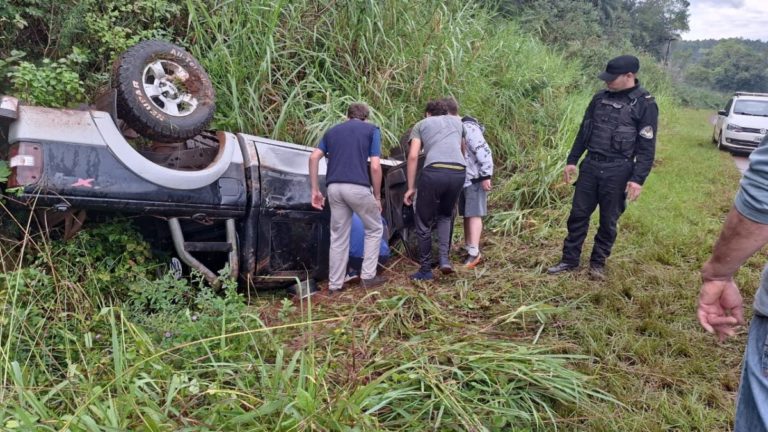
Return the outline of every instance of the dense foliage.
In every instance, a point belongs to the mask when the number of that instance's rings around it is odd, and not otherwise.
[[[675,42],[670,61],[671,65],[676,72],[683,80],[691,85],[723,92],[745,91],[758,92],[768,92],[768,42],[739,39],[725,39],[721,40],[685,41]]]
[[[664,60],[667,56],[671,41],[680,39],[680,33],[688,30],[688,0],[485,0],[489,4],[495,5],[508,15],[515,17],[521,17],[526,29],[532,30],[549,43],[565,47],[567,52],[578,58],[586,58],[595,66],[603,65],[606,52],[642,50],[659,60]]]
[[[34,234],[34,221],[6,212],[1,220],[16,232],[0,239],[0,428],[54,430],[481,430],[550,429],[564,420],[581,423],[580,413],[595,412],[594,404],[617,405],[581,372],[591,357],[574,355],[575,347],[555,340],[543,345],[538,341],[555,310],[538,300],[526,304],[527,286],[498,268],[490,291],[487,276],[476,274],[455,279],[455,284],[434,288],[391,286],[385,295],[373,294],[320,309],[259,293],[240,293],[229,280],[220,294],[198,281],[173,280],[129,224],[88,227],[69,244]],[[655,60],[662,52],[654,31],[667,36],[684,28],[686,1],[469,2],[458,0],[248,0],[28,1],[10,0],[0,6],[0,90],[34,103],[60,107],[92,99],[109,80],[112,61],[122,49],[140,39],[164,38],[186,46],[209,71],[217,93],[216,127],[312,145],[328,126],[340,120],[349,101],[368,101],[389,149],[397,148],[399,136],[420,117],[426,100],[453,94],[466,112],[485,122],[497,165],[491,225],[503,242],[515,241],[506,234],[524,232],[529,244],[541,244],[560,222],[563,198],[571,192],[560,181],[564,158],[589,97],[602,84],[593,77],[613,54],[638,51],[631,43],[646,44],[641,78],[668,114],[673,106],[671,83]],[[659,28],[632,26],[634,16],[654,16],[667,16]],[[499,249],[497,263],[507,263],[511,252]]]

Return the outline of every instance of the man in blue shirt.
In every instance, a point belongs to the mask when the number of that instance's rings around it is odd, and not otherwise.
[[[380,162],[381,146],[380,131],[377,126],[367,122],[369,111],[367,105],[359,103],[351,103],[347,113],[348,120],[333,127],[326,132],[318,145],[309,158],[309,170],[312,195],[312,206],[320,210],[324,208],[325,198],[320,191],[318,174],[320,158],[328,157],[326,180],[328,199],[330,206],[329,293],[336,293],[342,289],[347,266],[350,232],[353,211],[359,215],[365,229],[364,254],[361,285],[367,289],[383,284],[385,279],[376,275],[379,246],[383,229],[381,222],[381,186],[382,172]],[[370,169],[368,163],[370,157]]]
[[[768,243],[768,135],[750,157],[750,164],[742,179],[734,205],[727,217],[712,254],[701,270],[703,284],[699,296],[697,316],[700,323],[709,333],[716,333],[721,341],[735,333],[735,327],[744,323],[742,297],[733,277],[741,265]],[[768,430],[768,375],[764,362],[768,340],[768,265],[762,274],[759,286],[754,299],[754,312],[749,329],[747,346],[745,351],[736,409],[734,432],[764,432]]]

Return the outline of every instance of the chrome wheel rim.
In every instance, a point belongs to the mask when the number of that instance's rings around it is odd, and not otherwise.
[[[142,81],[144,92],[155,107],[164,113],[172,116],[181,117],[188,116],[194,112],[198,104],[197,98],[186,90],[184,83],[189,79],[189,73],[177,63],[166,60],[158,60],[147,65],[143,72]]]

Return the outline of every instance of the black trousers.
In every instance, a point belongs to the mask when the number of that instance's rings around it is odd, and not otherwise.
[[[617,234],[617,221],[626,208],[626,185],[633,171],[634,163],[629,160],[602,162],[586,159],[581,165],[575,188],[570,215],[567,222],[568,234],[564,242],[562,261],[569,264],[578,265],[583,243],[587,235],[591,215],[599,205],[599,227],[594,239],[594,245],[589,264],[603,266],[610,253]]]
[[[466,171],[446,168],[437,168],[429,166],[424,168],[421,172],[417,187],[418,191],[415,207],[415,233],[418,239],[420,271],[431,271],[432,249],[432,227],[436,228],[439,245],[439,258],[447,262],[450,245],[453,211],[463,187]]]

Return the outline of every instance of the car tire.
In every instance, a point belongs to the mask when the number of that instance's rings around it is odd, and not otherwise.
[[[403,227],[399,232],[398,236],[404,250],[404,255],[410,259],[418,262],[420,257],[419,250],[418,239],[415,233],[413,228],[407,227],[409,228]]]
[[[160,142],[179,142],[193,137],[208,127],[215,111],[215,93],[209,77],[201,65],[184,49],[174,44],[158,40],[149,40],[141,42],[126,50],[116,61],[113,68],[112,86],[116,89],[117,115],[130,127],[139,134],[148,139]]]
[[[723,151],[728,151],[728,149],[723,143],[723,135],[721,130],[717,142],[717,146],[718,150]]]

